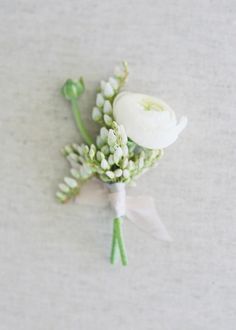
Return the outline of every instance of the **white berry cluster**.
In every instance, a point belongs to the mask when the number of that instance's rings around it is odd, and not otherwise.
[[[111,127],[113,120],[114,120],[112,112],[112,104],[114,99],[121,89],[125,83],[127,79],[128,75],[128,66],[126,62],[123,62],[121,66],[117,66],[114,71],[114,76],[110,77],[107,81],[101,81],[99,91],[96,98],[96,106],[93,108],[92,115],[93,120],[98,123],[107,127]]]

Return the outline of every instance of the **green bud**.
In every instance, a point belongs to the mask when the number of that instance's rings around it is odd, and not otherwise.
[[[64,85],[62,89],[62,93],[67,100],[73,100],[77,98],[84,92],[85,88],[82,76],[79,80],[75,81],[71,79],[67,80]]]

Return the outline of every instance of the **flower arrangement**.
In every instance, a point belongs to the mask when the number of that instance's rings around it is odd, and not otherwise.
[[[102,127],[95,141],[84,125],[78,105],[78,98],[83,94],[85,87],[83,79],[66,81],[62,89],[62,95],[70,102],[77,127],[85,143],[81,144],[74,143],[66,146],[63,150],[64,155],[70,163],[70,177],[65,177],[64,182],[59,184],[59,190],[56,195],[60,202],[64,203],[77,196],[85,182],[94,177],[104,184],[109,193],[110,201],[115,211],[115,216],[113,222],[113,234],[111,252],[111,263],[115,262],[116,250],[120,252],[121,261],[124,266],[128,263],[122,230],[122,219],[125,214],[125,206],[126,200],[125,187],[150,168],[156,165],[163,154],[163,150],[175,141],[187,123],[187,117],[182,117],[178,124],[174,112],[166,103],[159,99],[142,94],[126,92],[121,91],[128,77],[128,64],[124,62],[119,66],[115,68],[114,76],[105,81],[101,81],[96,98],[96,104],[92,111],[92,119]]]

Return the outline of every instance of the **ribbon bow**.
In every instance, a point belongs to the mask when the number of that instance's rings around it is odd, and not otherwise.
[[[166,241],[170,241],[172,240],[166,229],[162,223],[156,209],[154,200],[152,197],[144,195],[142,196],[126,196],[126,187],[124,183],[104,184],[100,181],[94,178],[85,184],[81,190],[80,195],[76,198],[76,202],[82,205],[92,205],[102,207],[110,206],[114,213],[113,241],[112,245],[111,262],[114,263],[116,246],[117,244],[119,248],[123,265],[127,264],[126,255],[122,236],[121,225],[121,218],[125,217],[129,220],[144,232],[156,239],[160,239]]]

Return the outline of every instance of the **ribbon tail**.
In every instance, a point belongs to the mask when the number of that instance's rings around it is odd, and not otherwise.
[[[165,227],[161,221],[156,209],[155,204],[153,198],[145,196],[136,197],[132,197],[128,196],[126,202],[126,214],[127,218],[141,230],[145,232],[154,238],[166,241],[172,241],[171,237],[168,233]]]
[[[80,194],[76,197],[75,201],[77,204],[84,205],[99,207],[104,207],[108,205],[109,203],[108,196],[108,192],[107,190],[102,183],[102,182],[95,178],[92,178],[92,179],[84,184],[81,189]]]

